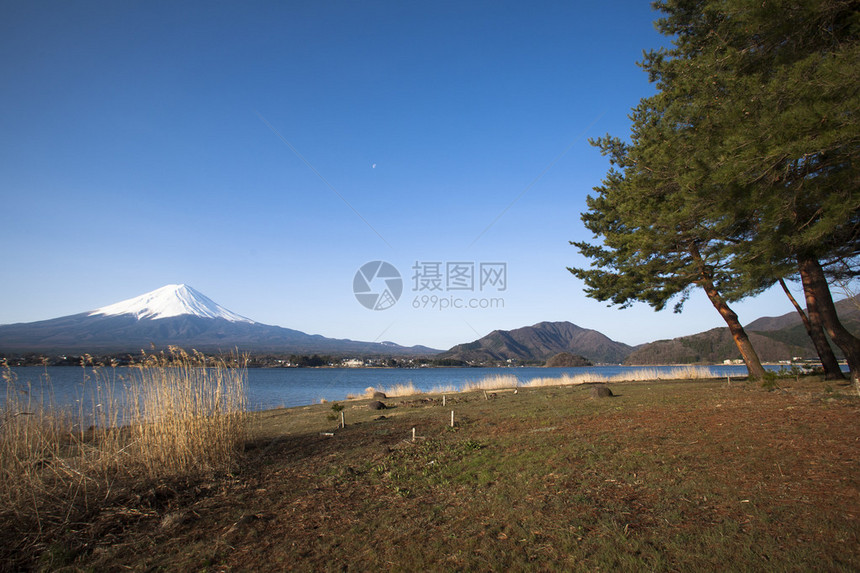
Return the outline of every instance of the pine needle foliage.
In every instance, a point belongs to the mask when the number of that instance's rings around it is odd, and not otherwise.
[[[641,65],[659,92],[642,100],[632,113],[629,142],[609,135],[592,141],[613,165],[581,218],[601,244],[573,243],[591,262],[591,267],[569,269],[585,283],[588,296],[624,307],[641,300],[660,310],[673,299],[679,312],[693,287],[702,286],[736,337],[741,333],[726,303],[761,293],[779,280],[801,274],[809,305],[820,308],[825,326],[852,361],[851,339],[830,328],[838,325],[826,285],[816,274],[836,268],[842,276],[856,276],[860,242],[860,126],[857,119],[860,108],[860,13],[855,2],[844,0],[779,0],[764,3],[747,0],[660,0],[653,5],[664,14],[657,22],[658,31],[673,38],[672,47],[647,53]]]

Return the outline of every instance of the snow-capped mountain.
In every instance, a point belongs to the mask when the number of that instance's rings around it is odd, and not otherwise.
[[[21,353],[30,352],[63,354],[72,353],[135,353],[153,348],[162,349],[172,345],[203,351],[228,351],[236,349],[242,352],[314,353],[346,355],[403,355],[434,354],[440,351],[424,347],[405,347],[391,343],[377,343],[328,338],[291,329],[258,323],[224,308],[190,286],[180,284],[166,286],[145,294],[91,311],[49,320],[0,326],[0,353]]]
[[[230,311],[219,305],[198,291],[184,284],[171,284],[142,295],[97,309],[89,313],[90,316],[101,315],[108,316],[133,315],[138,319],[159,319],[185,315],[189,315],[204,318],[221,318],[231,322],[255,323],[254,321]]]

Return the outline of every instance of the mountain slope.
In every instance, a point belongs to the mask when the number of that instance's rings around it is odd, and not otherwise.
[[[184,284],[171,284],[145,294],[91,311],[88,316],[114,316],[131,315],[138,319],[157,319],[188,315],[204,318],[220,318],[232,322],[254,323],[254,321],[234,313],[222,307],[198,291]]]
[[[727,328],[717,328],[702,333],[668,340],[657,341],[640,346],[626,358],[625,364],[637,365],[704,363],[719,363],[727,359],[736,360],[742,358]],[[798,314],[793,311],[777,317],[763,317],[748,324],[745,329],[761,361],[772,362],[800,357],[817,360],[817,355]],[[836,303],[840,319],[851,332],[860,333],[860,308],[851,299],[844,299]],[[837,346],[831,345],[838,358],[842,356]]]
[[[717,328],[708,331],[674,339],[657,341],[643,345],[630,354],[624,361],[625,365],[694,364],[699,363],[720,363],[727,359],[736,360],[742,358],[727,328]],[[748,335],[761,360],[767,362],[773,362],[790,359],[797,356],[814,357],[814,350],[810,356],[808,349],[802,346],[785,343],[760,333],[747,331]]]
[[[583,356],[593,362],[612,363],[620,363],[634,348],[625,344],[613,341],[598,331],[582,328],[569,322],[542,322],[532,326],[506,331],[497,330],[480,339],[470,343],[458,345],[439,355],[439,358],[449,358],[474,363],[498,362],[513,359],[529,361],[544,361],[557,354],[564,352]]]
[[[322,337],[287,328],[258,323],[227,310],[187,285],[169,285],[149,293],[92,311],[49,320],[0,326],[0,352],[9,353],[37,352],[46,353],[94,353],[135,352],[174,345],[204,351],[235,350],[252,352],[314,353],[378,355],[400,355],[433,354],[440,351],[422,347],[405,347],[391,343],[375,343]]]

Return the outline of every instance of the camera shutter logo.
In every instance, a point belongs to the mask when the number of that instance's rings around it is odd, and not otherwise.
[[[372,261],[361,266],[356,273],[353,282],[353,291],[358,302],[367,308],[373,310],[385,310],[393,306],[399,299],[402,293],[403,283],[400,273],[392,264],[384,261]]]

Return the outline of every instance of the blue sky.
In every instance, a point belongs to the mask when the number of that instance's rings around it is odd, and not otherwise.
[[[90,310],[173,283],[187,283],[225,307],[258,321],[340,338],[379,340],[446,348],[490,333],[546,321],[568,320],[631,345],[725,326],[705,297],[697,293],[681,315],[640,305],[623,311],[587,298],[565,266],[586,264],[567,241],[591,239],[578,217],[609,165],[586,140],[606,133],[627,136],[629,109],[654,90],[636,64],[643,51],[668,42],[653,30],[654,11],[643,1],[573,2],[42,2],[12,1],[0,5],[0,190],[4,207],[0,235],[5,261],[0,290],[0,324],[41,320]],[[414,291],[414,263],[506,263],[505,291]],[[353,295],[353,277],[364,262],[387,260],[403,274],[403,295],[392,308],[376,311],[362,307]],[[743,322],[792,311],[782,292],[771,292],[735,306]],[[468,301],[495,298],[494,308],[442,309],[421,306],[424,295]]]

